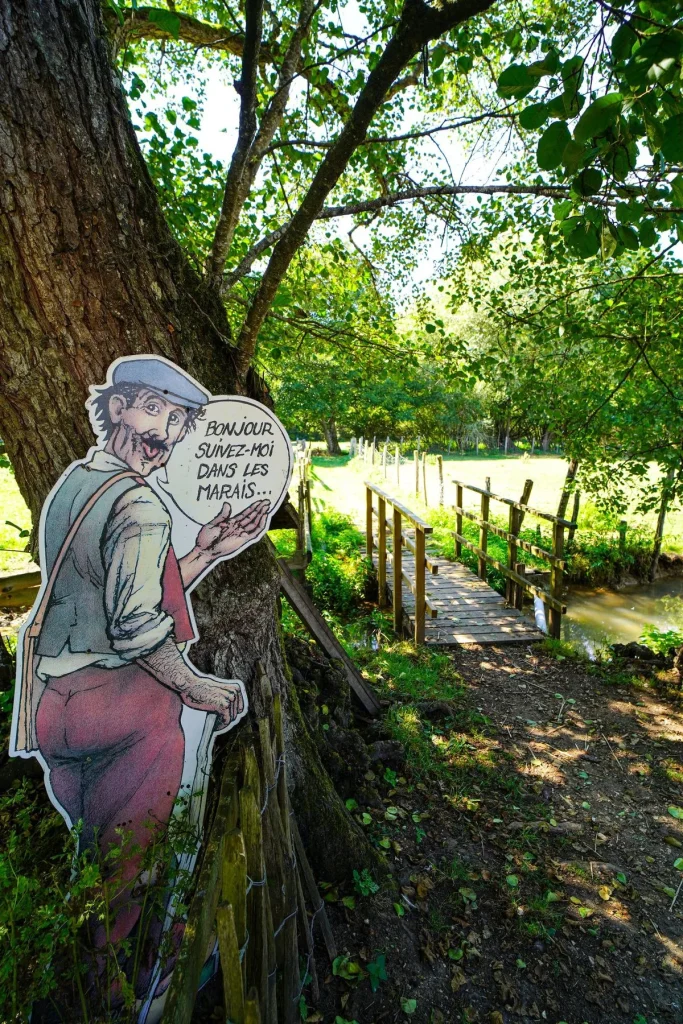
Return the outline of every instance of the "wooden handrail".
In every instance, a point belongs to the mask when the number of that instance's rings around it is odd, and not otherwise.
[[[558,559],[551,551],[523,540],[519,536],[480,518],[480,517],[458,506],[454,506],[455,512],[503,539],[509,542],[514,541],[515,545],[536,556],[545,559],[551,564],[558,563],[564,569],[567,564],[566,559]]]
[[[402,530],[402,545],[408,549],[411,553],[415,554],[415,540],[404,530]],[[433,560],[430,556],[426,555],[425,560],[426,565],[432,575],[438,575],[439,570],[438,563]],[[390,532],[392,528],[392,520],[387,516],[385,520],[386,527]],[[373,517],[378,518],[380,513],[373,507],[372,512]],[[376,546],[378,542],[378,538],[373,535],[373,544]]]
[[[365,486],[367,490],[371,491],[376,495],[384,500],[388,505],[397,510],[417,528],[421,530],[426,534],[431,534],[434,528],[427,523],[408,508],[376,485],[365,480]]]
[[[530,506],[496,494],[489,490],[472,485],[459,480],[453,479],[452,481],[456,486],[464,488],[486,497],[490,500],[494,500],[523,512],[562,526],[566,528],[576,528],[576,524],[570,521],[549,513],[543,512]]]
[[[526,480],[520,502],[492,492],[490,480],[487,476],[485,489],[455,479],[457,502],[454,509],[456,515],[455,546],[455,558],[461,558],[463,545],[478,557],[478,575],[486,582],[488,564],[496,568],[506,577],[505,598],[507,603],[522,611],[524,590],[544,602],[547,608],[548,631],[552,637],[559,638],[561,634],[561,618],[567,607],[562,603],[563,573],[567,563],[564,557],[564,536],[566,528],[572,535],[576,528],[576,523],[565,519],[560,515],[543,512],[530,506],[528,502],[533,486],[533,480]],[[550,566],[550,584],[549,591],[533,586],[526,578],[526,567],[516,559],[519,548],[547,562]],[[552,523],[552,551],[519,537],[524,517],[528,514]],[[489,532],[507,541],[507,565],[487,554],[487,545]],[[492,524],[490,518],[490,501],[498,501],[509,509],[508,529]],[[464,509],[464,489],[481,496],[481,513],[478,515]],[[463,535],[463,519],[469,520],[479,527],[479,543],[475,544]],[[565,513],[562,505],[558,511]]]
[[[551,608],[563,614],[567,612],[566,606],[550,594],[542,589],[533,585],[524,577],[520,575],[515,571],[510,569],[498,560],[468,540],[463,536],[455,533],[456,540],[463,544],[488,563],[501,571],[505,576],[524,588],[529,592],[538,597]]]
[[[415,598],[414,629],[414,638],[416,646],[425,642],[425,617],[428,610],[432,618],[438,614],[437,609],[427,600],[425,590],[425,572],[427,565],[425,537],[433,532],[433,528],[408,508],[381,488],[366,480],[366,551],[369,558],[373,557],[373,550],[377,550],[379,605],[384,606],[386,599],[386,566],[389,558],[393,565],[393,584],[392,589],[394,626],[399,635],[403,628],[402,582],[404,578]],[[403,570],[402,551],[404,545],[414,552],[414,580]],[[415,538],[409,538],[403,529],[403,517],[413,526],[415,531]],[[392,552],[387,551],[387,525],[391,526],[393,546]],[[377,538],[373,531],[373,516],[377,516],[379,529]],[[387,507],[393,510],[393,521],[388,524]],[[373,495],[378,498],[378,509],[374,508]]]

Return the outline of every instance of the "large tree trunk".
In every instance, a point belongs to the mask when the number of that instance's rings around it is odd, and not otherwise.
[[[336,422],[334,417],[330,417],[323,422],[323,429],[329,455],[337,455],[342,454],[338,438]]]
[[[226,315],[216,292],[205,288],[169,231],[143,160],[110,59],[97,0],[0,0],[0,431],[35,523],[48,490],[71,460],[83,457],[94,440],[83,408],[89,385],[103,382],[108,364],[119,355],[152,351],[171,358],[217,394],[235,391],[234,357]],[[201,638],[193,657],[201,669],[244,679],[257,710],[260,696],[251,690],[256,661],[262,661],[276,688],[286,692],[289,762],[295,809],[314,864],[326,879],[348,875],[366,850],[365,841],[345,810],[323,768],[287,676],[275,610],[280,581],[276,564],[264,542],[221,566],[196,590],[194,605]],[[264,398],[260,382],[252,375],[248,386],[253,397]]]

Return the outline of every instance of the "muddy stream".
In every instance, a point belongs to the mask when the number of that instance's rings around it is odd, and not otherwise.
[[[663,631],[675,629],[683,632],[683,577],[661,578],[649,584],[636,584],[617,590],[597,589],[580,586],[570,586],[566,596],[568,611],[563,618],[562,638],[576,646],[582,647],[591,658],[608,644],[637,641],[645,625],[650,624]]]

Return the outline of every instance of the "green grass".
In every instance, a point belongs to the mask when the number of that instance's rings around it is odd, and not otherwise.
[[[0,573],[27,570],[31,563],[28,553],[4,550],[9,548],[13,549],[25,547],[28,538],[20,536],[20,531],[31,529],[31,515],[20,493],[13,473],[7,468],[0,467]],[[7,519],[21,529],[7,524]]]

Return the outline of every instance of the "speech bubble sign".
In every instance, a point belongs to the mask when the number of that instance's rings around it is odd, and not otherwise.
[[[290,440],[282,424],[268,408],[250,399],[235,396],[212,399],[206,406],[194,429],[175,447],[166,467],[166,478],[159,481],[185,515],[200,525],[208,523],[221,511],[225,502],[230,504],[233,517],[259,499],[268,499],[272,515],[285,498],[291,479],[293,460]]]

